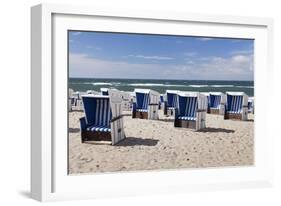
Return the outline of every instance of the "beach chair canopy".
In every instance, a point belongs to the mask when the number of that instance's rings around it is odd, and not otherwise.
[[[87,125],[91,125],[86,130],[91,131],[110,132],[110,121],[112,117],[112,115],[109,96],[95,95],[83,95],[82,97]]]
[[[227,103],[226,108],[227,112],[232,113],[242,113],[243,111],[243,107],[248,106],[248,99],[247,95],[243,92],[227,92]]]
[[[178,119],[187,120],[196,120],[196,112],[199,110],[206,110],[207,108],[207,97],[201,94],[198,93],[200,92],[179,92],[178,95],[178,107],[177,105],[178,112],[177,116]]]
[[[175,108],[177,105],[177,94],[181,91],[175,90],[166,90],[167,103],[167,107],[171,107]]]

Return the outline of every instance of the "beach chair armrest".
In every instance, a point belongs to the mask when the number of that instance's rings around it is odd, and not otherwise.
[[[120,115],[116,117],[115,117],[110,120],[110,122],[113,122],[118,120],[122,118],[123,118],[124,115]]]
[[[86,130],[87,126],[86,119],[87,118],[83,117],[79,119],[80,121],[80,127],[81,131],[82,131]]]

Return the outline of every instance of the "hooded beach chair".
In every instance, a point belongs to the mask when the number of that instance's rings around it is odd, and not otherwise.
[[[208,113],[213,114],[215,114],[224,115],[225,109],[226,99],[226,95],[221,92],[211,92],[209,95],[208,106],[209,110]]]
[[[174,115],[174,111],[177,105],[177,96],[178,92],[181,92],[177,90],[166,90],[166,95],[165,93],[166,101],[164,103],[164,114],[167,115]]]
[[[110,89],[106,88],[100,88],[101,94],[101,95],[105,95],[105,96],[109,95],[108,90]]]
[[[176,127],[180,127],[191,128],[197,130],[201,129],[206,127],[205,120],[206,122],[207,102],[207,98],[205,95],[201,94],[198,92],[179,92],[178,95],[177,106],[175,109],[175,113],[174,126]]]
[[[248,100],[248,113],[250,113],[254,114],[254,97],[249,97]]]
[[[158,119],[158,114],[159,98],[160,94],[157,92],[153,90],[149,89],[135,89],[136,102],[133,103],[132,114],[132,118],[149,119]]]
[[[69,88],[68,93],[68,111],[72,111],[72,97],[74,92],[73,89]]]
[[[243,92],[226,92],[227,98],[226,106],[225,111],[224,119],[230,119],[243,120],[247,120],[248,118],[248,96]]]
[[[108,90],[109,94],[108,96],[98,95],[83,95],[82,99],[84,107],[85,117],[80,118],[80,124],[81,136],[82,142],[87,141],[111,141],[112,146],[125,138],[123,124],[123,120],[121,104],[122,102],[122,97],[118,91]]]
[[[83,95],[87,93],[83,92],[75,91],[77,92],[72,92],[72,94],[70,98],[71,110],[74,111],[72,110],[78,111],[82,111],[83,109],[83,103],[81,97]]]

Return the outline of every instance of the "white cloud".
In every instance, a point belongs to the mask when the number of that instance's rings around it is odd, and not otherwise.
[[[147,78],[154,79],[185,79],[220,80],[253,80],[253,55],[235,55],[229,58],[215,57],[211,57],[207,60],[202,62],[188,61],[184,64],[172,65],[156,63],[145,64],[143,63],[131,63],[124,61],[112,61],[93,58],[85,54],[69,54],[70,62],[70,68],[69,69],[71,77],[80,77],[113,78],[138,78],[143,79]]]
[[[158,60],[171,60],[175,58],[164,56],[152,56],[138,55],[128,55],[128,57],[139,58],[145,59]]]

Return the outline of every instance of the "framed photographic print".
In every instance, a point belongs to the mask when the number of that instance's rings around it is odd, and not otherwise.
[[[33,198],[42,201],[66,199],[75,199],[186,191],[198,191],[252,187],[264,187],[272,185],[272,143],[273,137],[270,121],[273,115],[271,81],[273,76],[272,61],[272,20],[265,18],[200,15],[180,13],[155,13],[144,11],[128,11],[48,4],[42,4],[31,8],[32,72],[32,169],[31,193]]]

